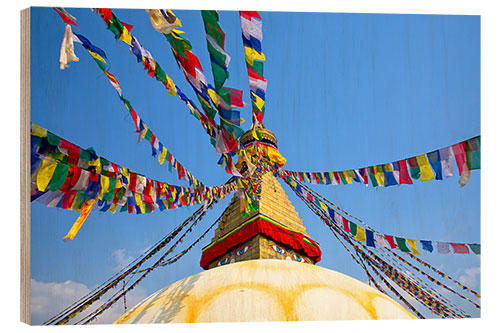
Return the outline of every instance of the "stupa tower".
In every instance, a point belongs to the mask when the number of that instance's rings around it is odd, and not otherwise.
[[[310,238],[302,221],[279,182],[270,171],[262,175],[261,184],[261,195],[257,211],[251,212],[250,218],[242,215],[240,205],[240,199],[235,195],[226,209],[211,241],[202,251],[203,253],[200,264],[205,269],[216,267],[235,262],[258,259],[275,259],[290,260],[312,264],[320,261],[321,253],[318,245]],[[259,131],[262,137],[259,144],[277,149],[277,137],[269,130],[262,127]],[[255,140],[249,130],[240,139],[241,146],[245,147],[252,144]]]

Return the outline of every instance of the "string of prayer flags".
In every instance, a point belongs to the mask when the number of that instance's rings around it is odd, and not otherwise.
[[[264,79],[263,66],[265,59],[261,44],[263,39],[262,28],[262,19],[257,11],[239,11],[242,32],[242,36],[250,88],[250,93],[252,101],[253,123],[262,123],[265,111],[264,102],[265,104],[265,95],[267,87],[267,80]]]
[[[367,264],[371,267],[378,277],[385,281],[372,264],[373,264],[372,258],[381,264],[384,261],[374,255],[363,242],[359,242],[360,246],[356,246],[350,238],[353,234],[352,230],[356,228],[356,237],[359,233],[356,224],[352,223],[329,207],[312,195],[313,191],[304,185],[298,185],[291,177],[278,173],[292,189],[306,204],[314,212],[322,218],[323,222],[329,226],[336,236],[338,235],[344,238],[365,260],[365,264],[362,264],[351,254],[355,261],[365,269]],[[419,279],[415,276],[408,278],[404,275],[412,273],[405,268],[399,273],[388,265],[385,267],[391,270],[390,274],[386,274],[390,279],[397,283],[402,277],[405,289],[414,285],[416,293],[412,295],[435,313],[444,317],[449,316],[458,317],[469,316],[465,312],[452,304],[441,295],[424,284],[419,284]],[[383,242],[385,248],[389,248],[389,241],[392,248],[397,248],[396,242],[402,244],[407,248],[406,243],[412,251],[417,241],[410,239],[406,240],[392,236],[379,234],[367,226],[368,230],[374,234],[377,242]],[[393,251],[385,252],[385,253],[394,255],[400,260],[427,277],[431,281],[454,293],[467,300],[480,309],[479,305],[433,278],[426,273],[409,263]],[[425,266],[431,268],[442,276],[450,279],[460,285],[464,290],[468,290],[474,293],[478,298],[479,295],[462,284],[443,273],[416,257],[410,252],[406,253]],[[368,240],[371,236],[370,233],[366,233],[367,246],[370,246]],[[435,307],[437,301],[442,302],[443,306],[440,308]],[[338,236],[338,238],[346,250],[350,252]],[[426,297],[425,289],[429,292]],[[343,221],[344,228],[340,227]],[[338,207],[332,204],[336,209]],[[370,281],[370,276],[367,272],[369,279]],[[400,297],[401,301],[405,299]],[[420,279],[420,283],[424,282]],[[415,309],[409,306],[410,309]],[[346,215],[350,216],[347,212]]]
[[[474,254],[480,254],[480,244],[468,245],[461,243],[445,242],[404,238],[386,234],[380,234],[359,225],[347,218],[328,206],[316,196],[312,194],[308,191],[296,181],[294,185],[290,184],[297,192],[301,193],[307,201],[317,206],[327,214],[338,227],[350,234],[354,239],[371,247],[375,248],[377,243],[379,247],[391,248],[392,249],[396,248],[403,252],[410,252],[415,255],[421,255],[417,247],[417,243],[421,249],[431,253],[434,248],[434,243],[438,253],[443,254],[452,253],[449,248],[451,246],[454,254],[470,254],[469,246]],[[290,180],[294,177],[284,172],[282,178]],[[476,251],[472,250],[473,246]]]
[[[129,45],[130,53],[137,57],[137,62],[142,64],[148,75],[153,78],[162,83],[168,91],[169,95],[173,96],[177,95],[181,100],[189,109],[191,114],[199,121],[206,132],[210,136],[212,145],[215,145],[216,132],[217,132],[215,123],[202,113],[199,110],[196,106],[182,91],[165,72],[160,65],[153,57],[149,51],[142,46],[137,38],[130,33],[131,41]],[[118,20],[110,8],[97,8],[96,10],[111,32],[115,35],[115,38],[120,40],[121,33],[118,29],[111,28],[112,19]]]
[[[96,62],[101,70],[104,72],[110,83],[117,92],[120,99],[123,102],[135,124],[136,130],[139,134],[139,141],[143,138],[151,144],[153,157],[159,154],[158,160],[160,164],[163,164],[166,157],[169,162],[169,171],[173,166],[178,172],[179,176],[179,180],[186,180],[197,186],[203,186],[203,184],[199,181],[177,161],[144,122],[133,108],[129,101],[124,97],[118,81],[114,75],[107,71],[106,56],[105,52],[101,49],[95,46],[85,37],[73,32],[73,40],[82,44]]]
[[[102,211],[108,211],[115,213],[118,208],[123,212],[142,214],[153,212],[158,207],[161,211],[184,206],[191,206],[215,199],[219,200],[236,189],[234,183],[229,183],[222,186],[197,188],[175,186],[164,182],[160,182],[146,177],[97,155],[91,148],[85,150],[33,123],[32,132],[32,153],[39,158],[32,160],[32,195],[32,199],[49,206],[81,211],[81,224],[93,206]],[[80,228],[75,224],[76,231]],[[71,239],[71,232],[67,238]],[[96,201],[91,204],[90,200]]]
[[[224,98],[219,98],[217,93],[208,83],[198,58],[192,52],[192,46],[188,39],[181,36],[183,32],[175,29],[168,34],[164,34],[171,47],[173,53],[179,67],[183,70],[186,80],[190,85],[194,91],[205,113],[205,121],[211,124],[211,131],[206,132],[210,134],[212,145],[216,148],[216,152],[225,155],[222,160],[225,164],[225,171],[233,175],[240,174],[235,169],[231,154],[238,146],[238,138],[243,134],[243,130],[239,126],[240,121],[239,114],[232,112],[228,114],[222,112],[223,108],[219,106],[219,101],[224,101]],[[240,103],[234,103],[241,94],[235,93],[235,89],[221,88],[221,96],[228,95],[230,104],[235,106]],[[215,124],[214,117],[218,110],[221,121],[220,127]],[[212,105],[216,105],[216,110]],[[176,16],[170,11],[171,15]]]
[[[453,160],[455,160],[460,175],[459,184],[464,187],[470,178],[471,170],[476,170],[480,169],[480,136],[475,137],[447,147],[395,162],[387,163],[358,169],[330,172],[301,172],[297,171],[283,170],[285,174],[292,176],[296,179],[314,184],[329,184],[334,185],[358,183],[364,183],[367,187],[371,180],[372,187],[386,187],[404,184],[413,184],[412,179],[421,181],[436,180],[443,180],[444,176],[449,177],[453,175]]]
[[[216,113],[220,115],[221,122],[217,129],[215,142],[213,142],[217,153],[229,153],[238,147],[238,139],[244,132],[239,125],[240,121],[239,112],[232,111],[231,105],[231,101],[236,101],[241,94],[234,89],[230,89],[223,87],[216,89],[212,88],[208,83],[199,60],[193,52],[191,44],[187,38],[180,36],[183,32],[178,30],[174,30],[170,33],[164,35],[169,43],[177,63],[184,73],[186,80],[192,87],[208,119],[213,122]],[[210,14],[204,15],[205,27],[209,29],[211,38],[217,38],[221,44],[218,49],[223,50],[223,45],[224,35],[216,19]],[[229,106],[226,112],[222,112],[223,106]],[[220,103],[227,94],[226,103]],[[214,63],[212,56],[211,61],[213,69]],[[230,104],[227,105],[227,98]],[[242,104],[241,100],[240,102],[236,104]],[[214,30],[218,30],[216,34]]]
[[[240,111],[235,110],[235,108],[244,106],[242,99],[242,91],[223,86],[226,80],[229,76],[228,67],[230,61],[230,57],[225,50],[224,42],[225,40],[225,34],[219,24],[218,12],[214,10],[201,10],[206,34],[208,52],[210,56],[212,72],[214,78],[215,90],[208,88],[208,93],[218,112],[220,119],[220,131],[217,139],[216,150],[217,153],[227,153],[233,151],[237,145],[237,139],[244,133],[240,126],[242,120],[240,117]],[[225,138],[230,135],[232,138]]]

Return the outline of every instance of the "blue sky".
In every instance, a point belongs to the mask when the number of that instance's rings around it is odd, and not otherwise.
[[[264,124],[278,136],[280,153],[289,160],[284,168],[302,171],[329,171],[350,169],[394,161],[444,147],[480,134],[480,16],[338,14],[261,12],[263,19],[263,50],[266,56],[264,74],[268,82]],[[65,25],[51,8],[41,8],[32,11],[32,97],[32,121],[83,147],[93,147],[99,155],[149,177],[183,185],[151,156],[149,144],[137,141],[133,123],[108,80],[83,48],[75,43],[75,51],[80,60],[61,72],[58,67],[59,51]],[[84,290],[96,286],[116,272],[118,265],[136,257],[192,213],[195,207],[142,215],[92,212],[75,239],[64,243],[62,239],[78,216],[76,212],[47,208],[38,203],[32,203],[32,278],[40,288],[69,281]],[[459,242],[480,242],[480,171],[473,171],[470,181],[463,189],[458,186],[458,175],[442,181],[418,182],[414,185],[375,189],[361,185],[334,186],[316,185],[314,189],[336,204],[381,232],[411,238]],[[229,177],[216,163],[218,159],[200,125],[178,98],[168,96],[163,86],[148,76],[122,42],[115,40],[100,18],[89,9],[68,9],[78,20],[79,32],[107,53],[110,72],[119,80],[124,95],[145,122],[183,165],[207,185],[221,185]],[[173,80],[194,101],[194,96],[174,60],[165,38],[154,30],[144,10],[115,10],[116,16],[134,26],[133,33]],[[323,254],[320,266],[336,270],[363,281],[367,278],[324,225],[283,185],[313,239],[320,243]],[[226,49],[231,56],[229,86],[244,91],[244,102],[250,101],[237,12],[220,11],[220,23],[226,34]],[[156,270],[141,286],[144,297],[175,281],[201,271],[199,264],[202,246],[208,243],[208,238],[175,265]],[[480,256],[424,254],[422,258],[457,279],[462,278],[478,291]],[[212,78],[200,11],[175,11],[208,79]],[[230,202],[227,197],[213,210],[184,242],[184,247],[197,238]],[[67,305],[54,294],[50,308],[57,312]],[[250,107],[242,108],[245,130],[250,126]],[[479,314],[462,302],[456,302],[474,316]]]

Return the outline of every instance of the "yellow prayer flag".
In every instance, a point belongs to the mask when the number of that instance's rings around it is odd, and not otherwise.
[[[244,48],[246,61],[251,65],[249,66],[253,66],[254,59],[265,61],[265,55],[262,53],[260,53],[253,49],[245,46]]]
[[[164,162],[168,151],[167,150],[163,145],[163,148],[160,154],[159,155],[158,160],[161,166]]]
[[[215,106],[218,106],[219,104],[219,98],[215,90],[208,88],[207,91],[208,94]]]
[[[108,177],[103,175],[101,175],[100,179],[100,183],[101,187],[98,198],[101,199],[103,199],[104,194],[108,192],[109,192],[109,188],[110,182]]]
[[[69,239],[73,240],[79,230],[90,213],[93,206],[96,200],[94,199],[90,199],[83,203],[83,204],[80,210],[80,215],[73,225],[69,232],[68,233],[63,239],[65,242]]]
[[[357,225],[357,229],[355,237],[355,239],[359,241],[359,242],[366,243],[366,238],[365,229],[359,225]]]
[[[32,123],[32,127],[31,134],[35,136],[43,138],[46,137],[47,133],[47,129],[43,128],[36,124]]]
[[[42,160],[42,163],[39,169],[36,179],[37,187],[39,191],[45,191],[52,178],[52,177],[57,166],[57,162],[55,161]]]
[[[427,154],[424,154],[416,156],[417,163],[420,169],[420,180],[422,181],[426,181],[431,180],[435,178],[432,168],[429,163],[427,156]]]
[[[252,92],[251,91],[252,98],[253,96],[252,100],[258,108],[261,112],[264,105],[265,101],[258,96]]]
[[[417,249],[416,246],[416,239],[406,239],[407,243],[408,243],[411,250],[414,255],[421,255]]]
[[[166,74],[166,79],[168,91],[168,93],[170,96],[174,96],[177,95],[177,90],[175,85],[172,79],[167,75]]]
[[[326,204],[324,202],[320,201],[320,205],[323,210],[327,212],[328,212],[328,210]]]
[[[139,206],[142,214],[146,212],[145,207],[145,205],[140,194],[138,193],[134,193],[136,204],[137,202],[137,206]]]
[[[128,44],[128,45],[132,46],[132,36],[129,30],[124,26],[121,34],[119,40],[120,40]]]
[[[104,63],[106,63],[105,59],[104,59],[98,54],[92,51],[88,50],[87,50],[91,55],[93,58],[98,60]]]
[[[384,166],[386,172],[390,172],[394,171],[393,168],[392,163],[386,163]]]
[[[114,204],[107,210],[110,212],[114,214],[115,213],[118,206],[118,204]]]
[[[379,165],[375,167],[376,169],[375,177],[379,186],[385,186],[385,176],[384,174],[382,165]]]

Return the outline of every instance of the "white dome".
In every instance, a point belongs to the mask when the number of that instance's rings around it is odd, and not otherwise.
[[[244,261],[211,269],[178,281],[148,297],[118,319],[115,323],[172,323],[217,322],[272,321],[299,321],[379,319],[409,319],[415,317],[399,304],[387,296],[366,284],[340,273],[314,265],[284,260],[267,259]]]

